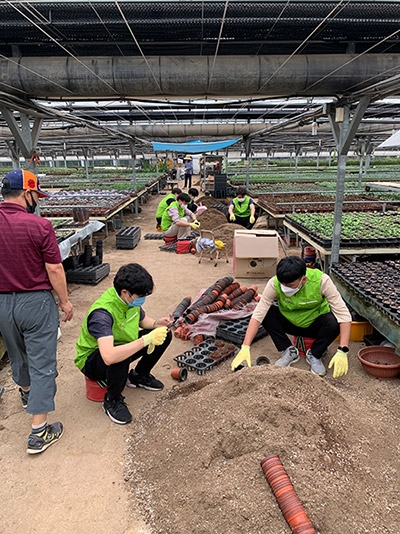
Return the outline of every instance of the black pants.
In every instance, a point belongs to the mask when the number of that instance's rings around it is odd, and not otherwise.
[[[308,328],[301,328],[296,326],[284,317],[277,306],[273,305],[269,310],[264,319],[262,324],[270,336],[278,351],[283,351],[292,345],[292,343],[286,334],[305,337],[316,338],[311,348],[312,354],[317,358],[321,358],[329,346],[336,338],[340,332],[340,328],[336,318],[332,312],[319,316]]]
[[[236,224],[238,224],[246,228],[247,229],[252,229],[252,228],[254,224],[251,224],[250,221],[250,216],[246,217],[242,217],[235,215],[236,219],[235,221],[230,221],[230,216],[228,213],[227,218],[228,222],[232,222]]]
[[[191,188],[192,186],[192,175],[190,174],[185,173],[184,178],[184,188]]]
[[[126,384],[129,370],[130,363],[140,358],[135,369],[138,374],[147,375],[159,360],[169,345],[172,339],[172,333],[169,331],[163,344],[155,347],[151,354],[147,354],[147,347],[145,347],[125,360],[111,365],[107,366],[100,354],[99,350],[97,350],[89,356],[82,370],[83,374],[92,380],[99,381],[104,381],[107,383],[108,395],[109,400],[113,400],[119,397]],[[149,330],[140,330],[139,337],[149,333]]]

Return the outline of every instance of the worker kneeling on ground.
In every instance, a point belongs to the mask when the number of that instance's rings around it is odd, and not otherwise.
[[[165,237],[175,237],[179,240],[187,238],[191,231],[199,228],[200,224],[197,220],[195,214],[190,211],[187,207],[188,204],[191,200],[190,196],[185,193],[180,193],[175,202],[173,202],[169,205],[168,209],[164,211],[162,218],[161,227]]]
[[[77,345],[76,365],[88,379],[107,384],[107,391],[103,403],[103,409],[113,422],[120,424],[132,422],[132,416],[122,396],[123,387],[139,387],[154,391],[163,389],[163,384],[149,373],[161,357],[170,343],[173,336],[166,326],[171,321],[167,316],[156,320],[147,316],[142,307],[147,296],[152,293],[154,285],[151,275],[140,264],[132,263],[121,267],[115,275],[113,287],[106,290],[92,305],[83,323]],[[129,371],[130,363],[139,358],[136,368]]]
[[[180,188],[176,187],[159,202],[156,212],[156,229],[161,232],[161,228],[162,216],[166,209],[167,210],[171,203],[175,202],[179,194],[182,192]]]
[[[261,298],[251,317],[241,349],[231,364],[234,371],[244,360],[251,366],[250,347],[261,323],[267,331],[281,356],[274,364],[280,367],[287,367],[300,360],[299,351],[292,343],[287,334],[315,339],[305,357],[314,374],[323,376],[327,373],[321,358],[340,332],[340,346],[328,365],[330,369],[333,365],[333,379],[347,374],[348,368],[347,354],[351,328],[351,315],[336,287],[329,276],[316,269],[307,268],[304,260],[295,256],[284,257],[278,264],[276,275],[268,281]],[[276,300],[278,305],[273,305]]]
[[[255,205],[253,199],[247,195],[247,191],[245,187],[240,186],[237,189],[235,198],[231,200],[228,209],[228,215],[227,217],[229,222],[234,222],[243,226],[247,229],[251,229],[255,222]]]

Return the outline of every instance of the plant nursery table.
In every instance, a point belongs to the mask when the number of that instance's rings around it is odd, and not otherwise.
[[[290,244],[290,231],[296,236],[296,246],[300,246],[300,240],[305,242],[316,249],[319,254],[321,262],[324,272],[328,272],[330,267],[332,251],[330,248],[326,248],[316,241],[305,232],[297,228],[285,220],[283,224],[285,232],[286,242]],[[348,256],[353,259],[361,255],[387,255],[400,254],[400,246],[383,246],[379,247],[367,246],[354,246],[345,248],[340,247],[339,254],[342,256]]]
[[[335,273],[331,273],[330,276],[338,289],[342,297],[357,313],[366,318],[371,325],[386,338],[395,345],[396,349],[395,350],[396,354],[400,355],[400,326],[376,306],[365,300],[360,293],[355,290],[350,288],[337,277]]]
[[[71,225],[71,229],[75,229],[75,233],[71,236],[62,241],[59,245],[60,253],[61,251],[62,260],[66,259],[71,253],[75,249],[80,250],[82,247],[82,243],[84,239],[89,238],[89,244],[92,245],[92,237],[94,233],[102,229],[105,225],[104,223],[96,220],[92,220],[86,225],[82,227],[74,228]]]

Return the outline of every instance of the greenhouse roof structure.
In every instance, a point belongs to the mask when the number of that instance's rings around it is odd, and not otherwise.
[[[348,106],[360,119],[352,139],[352,150],[368,145],[371,150],[397,130],[400,120],[400,1],[319,1],[165,0],[161,2],[124,0],[106,1],[42,0],[20,1],[6,0],[0,3],[0,154],[20,151],[24,156],[34,149],[47,153],[86,148],[100,152],[150,149],[152,142],[180,143],[198,139],[207,142],[240,138],[241,149],[262,151],[335,150],[337,143],[332,127],[332,117],[338,117],[336,110]]]

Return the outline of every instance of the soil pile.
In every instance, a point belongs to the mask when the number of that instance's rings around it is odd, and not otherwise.
[[[229,256],[232,257],[233,253],[233,246],[235,230],[243,230],[244,227],[235,223],[225,223],[215,228],[213,232],[216,240],[220,240],[225,243],[225,247],[227,251]]]
[[[382,405],[360,399],[356,391],[339,387],[341,383],[327,379],[322,380],[307,371],[262,366],[249,368],[217,380],[219,369],[213,370],[207,377],[190,375],[190,381],[165,393],[150,407],[138,414],[133,423],[134,431],[129,443],[127,477],[140,509],[155,534],[244,534],[286,534],[289,529],[260,467],[260,462],[267,454],[278,454],[305,509],[317,532],[325,534],[358,534],[363,531],[378,534],[398,531],[398,519],[400,472],[394,468],[393,455],[399,454],[389,446],[398,432],[399,417],[397,409],[386,396],[381,396]],[[387,384],[386,393],[395,393],[395,383]]]
[[[214,231],[215,228],[227,222],[226,216],[222,212],[217,209],[213,208],[209,208],[197,217],[201,225],[200,229]]]

